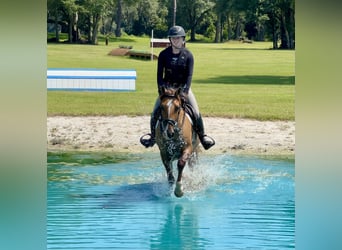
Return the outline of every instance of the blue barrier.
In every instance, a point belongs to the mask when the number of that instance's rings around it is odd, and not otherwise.
[[[60,68],[51,68],[47,70],[47,90],[59,90],[82,91],[135,91],[136,70],[131,69],[117,69],[113,70],[109,69],[82,69]]]

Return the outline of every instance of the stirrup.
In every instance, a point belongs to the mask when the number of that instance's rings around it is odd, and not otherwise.
[[[140,143],[147,148],[147,147],[151,147],[155,144],[155,140],[150,133],[148,133],[140,137]],[[146,138],[146,139],[143,137],[148,136],[151,138]]]
[[[207,135],[203,135],[200,139],[201,143],[205,150],[207,150],[213,146],[215,145],[215,140],[211,137]],[[207,140],[208,137],[211,140]]]

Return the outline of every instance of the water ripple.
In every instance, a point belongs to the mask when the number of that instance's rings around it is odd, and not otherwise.
[[[174,197],[168,186],[164,170],[158,157],[152,158],[145,162],[140,161],[92,166],[78,166],[53,164],[48,166],[48,178],[47,249],[200,249],[294,249],[295,208],[294,197],[294,163],[279,161],[270,161],[254,158],[249,159],[226,156],[204,158],[194,171],[185,170],[184,177],[185,196],[181,199]]]

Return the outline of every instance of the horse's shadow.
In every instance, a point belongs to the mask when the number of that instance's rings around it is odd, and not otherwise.
[[[99,198],[104,200],[103,208],[110,209],[122,208],[127,206],[131,206],[132,204],[136,204],[146,202],[154,202],[162,200],[167,198],[171,196],[172,190],[167,182],[149,182],[147,183],[131,184],[123,185],[115,189],[112,193],[96,195],[88,198]]]

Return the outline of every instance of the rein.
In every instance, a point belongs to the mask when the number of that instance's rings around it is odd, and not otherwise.
[[[173,94],[167,94],[165,93],[163,94],[159,97],[161,101],[162,100],[166,98],[178,99],[177,98],[177,96]]]

